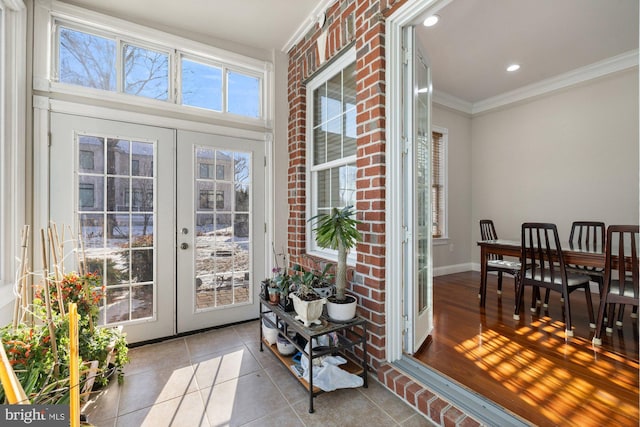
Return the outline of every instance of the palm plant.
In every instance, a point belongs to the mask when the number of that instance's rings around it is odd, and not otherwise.
[[[345,292],[347,283],[347,252],[352,249],[361,238],[361,234],[357,229],[357,225],[361,222],[353,218],[355,212],[352,206],[347,206],[341,209],[333,208],[330,214],[320,214],[313,217],[308,221],[316,221],[314,230],[316,234],[315,240],[320,247],[333,249],[338,251],[338,259],[336,273],[336,299],[343,302],[346,298]]]

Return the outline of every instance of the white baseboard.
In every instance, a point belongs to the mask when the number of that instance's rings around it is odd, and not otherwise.
[[[433,276],[440,276],[444,275],[457,273],[469,271],[473,268],[471,263],[466,263],[462,264],[454,265],[438,267],[434,268],[433,272]]]

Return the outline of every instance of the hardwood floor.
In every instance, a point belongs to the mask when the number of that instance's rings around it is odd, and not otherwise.
[[[417,359],[535,424],[541,426],[606,426],[639,426],[639,351],[638,319],[630,318],[631,309],[627,307],[623,327],[614,329],[613,334],[603,336],[603,347],[595,347],[590,343],[594,331],[589,329],[585,299],[582,291],[571,294],[571,306],[574,336],[565,338],[562,305],[558,294],[552,292],[548,310],[539,307],[535,313],[530,312],[531,292],[527,289],[519,322],[513,319],[514,301],[513,279],[508,276],[503,277],[503,296],[497,296],[497,276],[489,274],[486,307],[481,310],[477,296],[480,280],[480,272],[465,272],[434,278],[434,330],[430,341],[415,355]],[[594,293],[594,312],[600,299]]]

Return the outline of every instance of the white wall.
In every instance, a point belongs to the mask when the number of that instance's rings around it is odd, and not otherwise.
[[[288,223],[288,168],[288,118],[289,114],[288,99],[288,59],[286,54],[279,51],[274,54],[275,98],[274,149],[273,165],[274,169],[274,200],[274,232],[273,240],[276,253],[287,253]],[[280,256],[277,261],[282,264]]]
[[[472,209],[471,260],[479,263],[479,250],[475,244],[479,237],[478,221],[484,218],[493,219],[499,236],[505,238],[519,238],[521,223],[527,221],[553,222],[557,224],[561,240],[567,240],[571,222],[575,220],[601,220],[608,224],[638,224],[639,211],[638,70],[636,69],[609,76],[505,109],[473,117],[472,122],[471,176]]]
[[[432,112],[432,125],[448,129],[448,154],[447,173],[448,195],[448,238],[440,244],[435,243],[433,249],[433,258],[434,274],[438,275],[467,270],[466,265],[470,260],[471,241],[469,234],[472,210],[471,183],[471,119],[469,115],[434,104]]]

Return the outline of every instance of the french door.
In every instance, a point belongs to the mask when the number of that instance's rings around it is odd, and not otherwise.
[[[101,274],[106,293],[100,312],[99,325],[123,325],[130,342],[144,341],[175,334],[175,213],[174,189],[175,185],[174,160],[175,132],[169,129],[56,113],[51,113],[50,180],[50,218],[60,229],[73,230],[65,234],[68,238],[80,236],[83,244],[77,244],[79,259],[84,259],[87,269]],[[64,268],[69,272],[74,266],[75,256],[70,256]]]
[[[100,325],[123,325],[129,342],[146,341],[188,331],[254,318],[257,314],[257,287],[254,283],[264,272],[264,142],[247,140],[57,113],[51,113],[50,180],[50,218],[60,228],[68,229],[67,238],[81,236],[82,244],[76,244],[78,256],[69,256],[65,266],[66,271],[77,268],[74,259],[85,259],[87,269],[101,273],[106,290],[100,313]]]
[[[403,222],[406,232],[403,246],[404,260],[405,305],[403,309],[409,325],[404,341],[404,351],[412,355],[417,351],[430,333],[433,327],[432,288],[432,268],[431,251],[432,243],[431,144],[431,78],[428,60],[416,40],[414,27],[409,26],[404,29],[404,44],[410,58],[404,71],[406,108],[405,115],[405,130],[407,138],[406,154],[403,161],[405,205]]]
[[[258,285],[265,268],[264,246],[265,232],[264,197],[265,192],[264,165],[264,142],[193,132],[179,131],[177,157],[178,170],[177,189],[178,258],[177,281],[178,333],[240,321],[256,317],[258,310]]]

